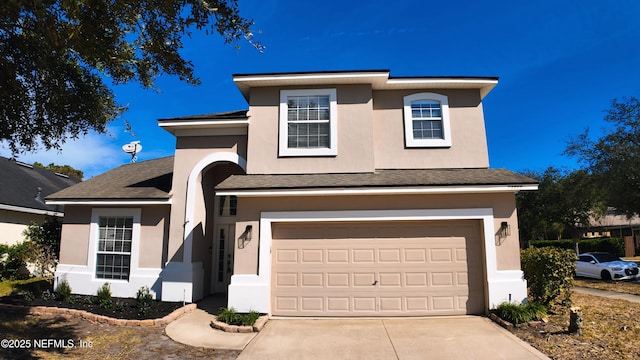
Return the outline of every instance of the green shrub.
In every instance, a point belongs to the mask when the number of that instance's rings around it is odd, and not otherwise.
[[[136,296],[136,303],[139,315],[146,316],[150,313],[152,309],[153,297],[150,290],[147,286],[143,286],[137,291]]]
[[[601,238],[599,239],[584,239],[579,242],[579,249],[581,253],[588,252],[608,252],[620,257],[622,257],[625,255],[624,246],[624,238]]]
[[[68,303],[71,297],[72,290],[67,280],[65,279],[64,279],[59,282],[56,290],[57,298]]]
[[[231,325],[252,326],[255,322],[261,315],[261,314],[255,311],[251,311],[248,313],[237,313],[233,307],[229,308],[221,308],[217,316],[217,320]]]
[[[98,305],[103,308],[108,309],[112,308],[112,296],[109,283],[105,283],[98,289],[97,293],[97,297]]]
[[[562,249],[573,250],[574,248],[574,241],[570,239],[563,239],[559,240],[530,240],[529,245],[536,248],[553,247]]]
[[[593,239],[583,239],[578,241],[578,245],[580,253],[591,252],[609,252],[620,257],[624,256],[624,238],[595,238]],[[530,246],[538,248],[549,247],[553,247],[562,249],[573,250],[574,248],[574,240],[566,239],[560,240],[533,240],[529,241]]]
[[[575,264],[576,256],[574,251],[557,249],[552,247],[538,248],[533,247],[521,251],[521,255],[522,269],[524,273],[524,277],[528,282],[530,300],[535,303],[539,303],[550,309],[556,305],[569,306],[571,293],[573,286],[573,277],[575,270]]]
[[[9,246],[3,245],[0,249],[0,263],[2,264],[0,267],[0,277],[3,279],[8,279],[12,280],[19,279],[25,279],[29,278],[29,273],[26,267],[26,262],[29,257],[30,251],[30,243],[26,241]]]
[[[260,317],[260,313],[259,313],[255,311],[251,311],[248,313],[243,315],[241,321],[241,325],[246,326],[253,326],[256,320]]]
[[[533,320],[540,320],[547,316],[547,314],[544,305],[531,302],[528,302],[524,304],[515,304],[504,302],[497,307],[496,314],[501,318],[514,324],[526,323]]]

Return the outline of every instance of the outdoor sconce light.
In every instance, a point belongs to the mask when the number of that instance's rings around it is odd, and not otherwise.
[[[499,232],[501,238],[505,238],[511,235],[510,229],[510,225],[506,222],[502,222],[500,227]]]
[[[244,232],[246,241],[250,241],[252,237],[252,225],[247,225]]]
[[[252,225],[246,225],[246,227],[244,231],[239,237],[238,247],[239,249],[243,249],[244,248],[246,243],[252,240]]]

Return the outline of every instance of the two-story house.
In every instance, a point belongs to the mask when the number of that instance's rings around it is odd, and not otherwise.
[[[390,77],[388,70],[233,75],[234,82],[248,103],[249,110],[159,120],[159,126],[176,136],[176,156],[126,165],[50,196],[47,203],[66,205],[60,261],[55,279],[67,279],[75,292],[92,294],[105,282],[109,282],[114,296],[134,296],[140,286],[149,286],[160,300],[194,301],[213,293],[228,293],[228,305],[239,311],[255,310],[273,315],[318,316],[398,316],[482,313],[504,301],[521,301],[526,298],[526,286],[520,267],[515,191],[537,189],[537,181],[506,170],[489,168],[482,101],[498,82],[497,78],[475,77]]]

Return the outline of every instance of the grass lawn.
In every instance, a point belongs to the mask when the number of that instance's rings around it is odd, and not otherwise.
[[[636,282],[624,281],[605,281],[596,279],[584,278],[580,277],[575,280],[575,286],[580,287],[592,288],[597,289],[606,290],[637,295],[640,295],[640,283]]]
[[[51,287],[53,279],[52,279],[38,277],[25,280],[6,280],[0,282],[0,297],[19,294],[28,291],[36,292],[40,292],[46,289]]]

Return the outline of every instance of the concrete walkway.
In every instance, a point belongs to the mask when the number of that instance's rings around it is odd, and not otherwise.
[[[226,306],[226,298],[209,297],[197,303],[198,308],[193,311],[170,323],[165,329],[165,333],[173,340],[184,344],[196,347],[210,348],[222,350],[243,350],[250,341],[255,337],[257,333],[228,333],[212,329],[210,324],[219,308]]]
[[[546,356],[487,318],[476,316],[452,317],[371,319],[272,319],[244,350],[237,359],[413,359],[548,359]]]
[[[580,293],[586,294],[608,298],[615,299],[620,299],[625,300],[636,303],[640,303],[640,296],[631,294],[628,294],[611,291],[596,289],[581,287],[574,287],[574,291]]]

